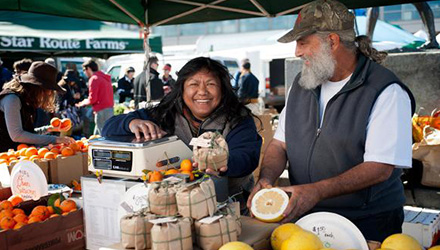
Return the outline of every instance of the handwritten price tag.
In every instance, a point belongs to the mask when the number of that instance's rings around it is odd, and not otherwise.
[[[35,163],[28,161],[24,161],[15,165],[12,171],[11,178],[11,187],[13,195],[19,195],[25,200],[37,200],[41,197],[48,194],[48,188],[47,181],[43,173],[39,167]]]

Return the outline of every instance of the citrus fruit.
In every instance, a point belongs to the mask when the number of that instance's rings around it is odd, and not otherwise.
[[[381,248],[387,248],[395,250],[421,250],[423,249],[419,243],[412,237],[408,235],[404,234],[393,234],[385,239],[381,244]]]
[[[190,160],[189,159],[185,159],[181,162],[180,166],[180,170],[183,171],[192,171],[192,164]]]
[[[12,212],[14,215],[21,214],[25,214],[25,213],[22,209],[16,208],[12,210]]]
[[[436,246],[435,246],[428,249],[429,250],[440,250],[440,245]]]
[[[33,216],[31,217],[29,217],[28,224],[31,224],[37,222],[41,222],[42,221],[39,217]]]
[[[81,150],[81,147],[78,143],[74,142],[75,143],[71,143],[69,146],[72,150],[76,152]]]
[[[24,226],[28,224],[24,222],[17,222],[14,227],[13,229],[19,229]]]
[[[17,151],[21,150],[22,149],[26,148],[29,146],[26,144],[21,144],[17,146]]]
[[[15,216],[13,212],[11,211],[13,210],[5,209],[1,211],[0,214],[0,219],[4,217],[9,217],[13,218]]]
[[[64,212],[69,212],[74,209],[76,209],[76,203],[72,200],[69,199],[62,201],[60,205],[61,210]]]
[[[308,231],[302,230],[294,232],[294,233],[287,239],[282,243],[281,250],[290,250],[294,249],[309,250],[319,250],[324,247],[323,246],[323,245],[319,238],[314,234]]]
[[[61,124],[60,128],[63,128],[61,129],[71,127],[71,120],[68,118],[63,119],[61,120]]]
[[[12,205],[11,201],[5,200],[3,201],[1,201],[0,204],[0,211],[3,210],[12,210],[13,208],[13,203]]]
[[[0,159],[3,159],[8,160],[10,156],[9,157],[8,153],[4,152],[5,153],[0,153]]]
[[[13,195],[7,199],[9,200],[7,201],[10,201],[13,207],[14,206],[15,206],[24,201],[23,200],[19,195]]]
[[[59,214],[52,214],[52,216],[51,214],[49,218],[52,218],[60,216]]]
[[[52,118],[50,122],[51,126],[55,127],[59,127],[61,124],[61,120],[59,118],[55,117],[53,118]]]
[[[287,206],[289,201],[288,195],[282,190],[278,188],[271,188],[269,189],[262,189],[256,193],[252,200],[251,205],[251,211],[254,216],[259,220],[265,222],[277,222],[283,219],[283,213]]]
[[[38,151],[38,155],[40,158],[44,158],[45,154],[50,151],[48,150],[50,149],[44,148],[40,148]]]
[[[30,217],[37,217],[42,221],[49,217],[49,211],[48,211],[46,206],[38,205],[40,206],[36,206],[32,211]]]
[[[44,159],[55,159],[56,158],[56,154],[52,152],[46,152],[44,156]]]
[[[73,151],[70,147],[66,147],[62,149],[61,152],[62,156],[71,156],[75,154],[74,149]]]
[[[17,223],[20,222],[27,222],[28,218],[25,214],[18,214],[13,217],[13,218]]]
[[[182,171],[181,174],[189,175],[190,182],[191,181],[195,180],[194,179],[194,176],[192,172],[190,171]]]
[[[154,172],[149,172],[148,174],[148,178],[149,182],[153,182],[162,181],[163,179],[163,178],[162,174],[158,171],[152,171]]]
[[[226,243],[226,244],[222,246],[219,250],[253,250],[253,248],[247,244],[242,242],[237,241],[233,241],[233,242]]]
[[[30,157],[36,155],[38,155],[38,150],[34,147],[29,147],[31,148],[27,148],[25,154],[26,157]]]
[[[277,227],[272,233],[271,236],[271,241],[272,249],[275,250],[280,250],[283,242],[290,237],[293,233],[297,231],[302,230],[302,228],[293,223],[287,223]]]
[[[176,174],[180,173],[179,170],[175,169],[170,169],[166,171],[164,175],[169,175]]]
[[[16,222],[12,217],[6,216],[7,217],[3,217],[0,221],[0,227],[3,229],[13,229],[14,225],[15,227]]]

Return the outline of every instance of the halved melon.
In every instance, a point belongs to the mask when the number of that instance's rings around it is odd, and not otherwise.
[[[253,198],[251,204],[251,211],[254,216],[259,220],[265,222],[278,222],[283,219],[283,213],[287,206],[288,206],[289,198],[286,192],[278,188],[271,188],[269,189],[263,189],[257,192]]]

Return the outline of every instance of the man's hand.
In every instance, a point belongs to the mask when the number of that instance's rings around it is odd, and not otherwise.
[[[283,214],[284,218],[281,222],[286,223],[290,222],[292,219],[300,216],[312,209],[321,199],[318,189],[313,186],[313,184],[306,184],[304,185],[300,185],[284,187],[279,187],[283,190],[289,194],[290,192],[291,196],[288,205]]]
[[[160,138],[161,138],[166,134],[159,126],[154,123],[150,121],[138,119],[135,119],[130,122],[129,127],[130,131],[135,134],[135,135],[137,139],[141,139],[141,133],[143,133],[145,140],[154,140]]]
[[[264,188],[272,188],[272,184],[266,179],[260,179],[256,184],[253,189],[249,196],[248,200],[247,201],[247,206],[249,210],[250,211],[251,211],[252,201],[252,199],[256,193],[260,190]],[[251,216],[253,216],[252,213]]]

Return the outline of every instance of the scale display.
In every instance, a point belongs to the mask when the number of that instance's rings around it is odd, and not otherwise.
[[[133,164],[133,153],[130,151],[113,150],[101,149],[92,149],[92,155],[93,165],[95,169],[112,170],[131,172]]]

